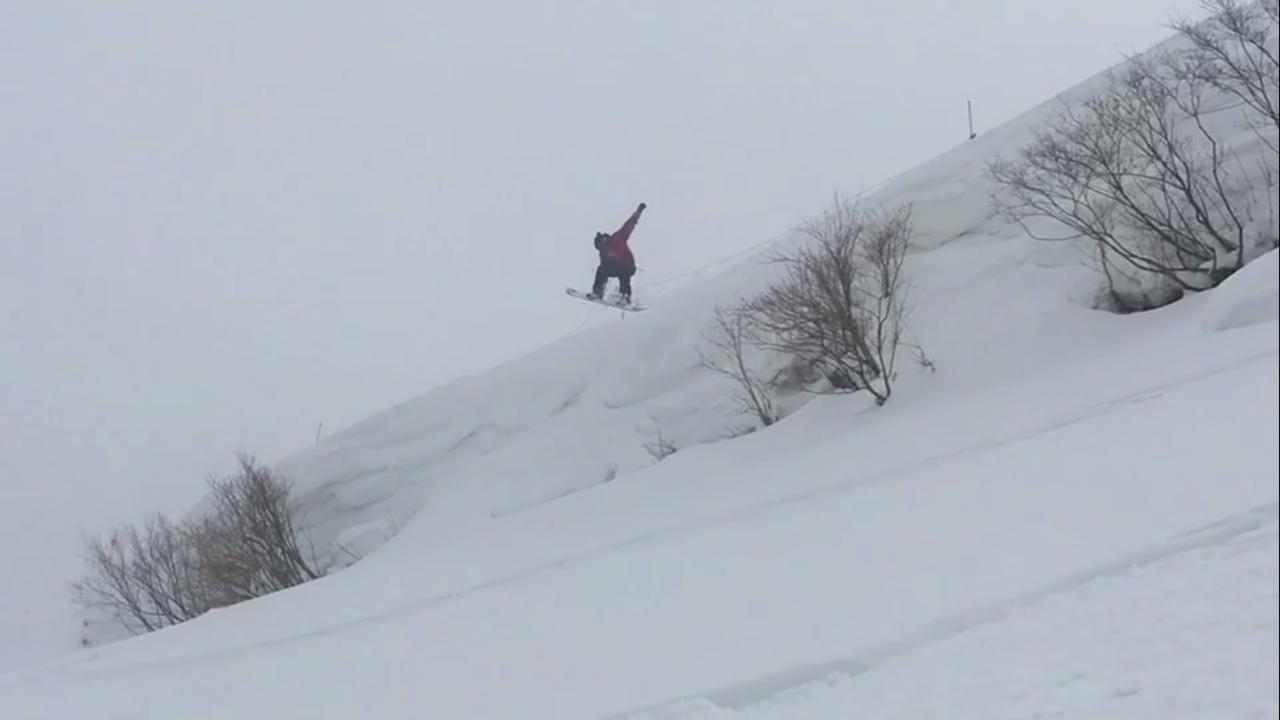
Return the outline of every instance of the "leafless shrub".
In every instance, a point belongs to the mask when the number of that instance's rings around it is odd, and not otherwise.
[[[136,633],[152,631],[197,617],[212,608],[232,604],[320,577],[314,562],[301,548],[302,537],[295,527],[289,483],[245,455],[240,457],[240,472],[231,478],[211,479],[210,508],[196,520],[178,524],[158,514],[148,517],[140,527],[125,523],[108,537],[84,537],[82,542],[83,576],[70,584],[73,600],[85,611],[114,618],[128,631]]]
[[[211,608],[193,550],[185,530],[162,516],[154,515],[147,519],[141,529],[131,524],[122,525],[108,538],[83,538],[83,556],[86,567],[85,575],[71,585],[74,599],[84,609],[102,612],[117,619],[131,632],[151,631],[194,618]]]
[[[902,269],[913,232],[909,207],[889,214],[865,212],[857,203],[838,199],[822,216],[800,227],[805,242],[771,258],[785,267],[784,277],[762,294],[744,303],[742,310],[754,341],[762,348],[788,355],[820,372],[835,392],[867,391],[882,405],[891,395],[896,360],[904,335],[909,287]]]
[[[1191,82],[1205,82],[1245,107],[1243,122],[1254,134],[1262,148],[1257,163],[1258,174],[1251,183],[1266,205],[1257,211],[1266,217],[1257,228],[1256,247],[1267,250],[1280,244],[1280,222],[1275,205],[1277,178],[1280,174],[1280,0],[1258,0],[1251,2],[1236,0],[1201,0],[1208,17],[1198,23],[1185,17],[1172,25],[1193,49],[1179,55],[1176,70]]]
[[[1115,302],[1139,308],[1150,303],[1171,301],[1187,291],[1215,286],[1245,263],[1259,241],[1254,214],[1260,203],[1244,161],[1220,139],[1210,117],[1221,110],[1208,101],[1223,90],[1243,100],[1252,127],[1275,127],[1275,95],[1274,0],[1266,11],[1248,11],[1234,0],[1210,0],[1224,14],[1199,26],[1186,23],[1180,27],[1192,40],[1193,49],[1136,59],[1079,109],[1064,108],[1013,161],[1001,159],[990,164],[987,174],[1001,186],[994,199],[999,209],[1041,240],[1063,240],[1083,236],[1099,245],[1097,257]],[[1027,223],[1034,218],[1050,218],[1066,230],[1057,236],[1037,235]],[[1263,158],[1262,176],[1274,177],[1275,140],[1271,140],[1271,161]],[[1268,30],[1259,25],[1268,12],[1271,18]]]
[[[1243,227],[1225,182],[1225,161],[1214,142],[1210,146],[1214,156],[1204,159],[1177,128],[1180,119],[1173,93],[1144,67],[1132,70],[1085,104],[1083,111],[1065,110],[1024,150],[1017,162],[997,161],[990,166],[990,175],[1010,194],[996,196],[1001,209],[1031,232],[1025,221],[1034,217],[1052,217],[1073,234],[1091,239],[1137,269],[1167,278],[1182,289],[1199,289],[1215,283],[1243,249]]]
[[[733,399],[738,410],[759,420],[762,426],[769,426],[779,420],[773,400],[773,388],[751,368],[746,360],[746,350],[753,342],[751,335],[748,315],[740,308],[729,310],[717,308],[711,330],[704,336],[710,347],[709,351],[699,350],[699,364],[703,368],[727,378],[735,384],[736,390]]]
[[[1207,82],[1220,91],[1239,100],[1250,108],[1249,119],[1258,121],[1252,127],[1273,154],[1277,152],[1276,128],[1280,126],[1280,37],[1277,32],[1280,21],[1280,0],[1259,0],[1255,3],[1236,0],[1203,0],[1201,4],[1209,17],[1198,22],[1184,17],[1173,24],[1174,29],[1191,44],[1192,50],[1182,55],[1181,67],[1185,73]]]
[[[304,553],[300,534],[294,524],[296,507],[290,496],[291,483],[264,466],[256,464],[253,459],[243,455],[239,457],[240,471],[233,477],[209,479],[211,510],[193,525],[191,532],[203,579],[209,587],[215,606],[231,604],[297,585],[321,577],[311,552]]]

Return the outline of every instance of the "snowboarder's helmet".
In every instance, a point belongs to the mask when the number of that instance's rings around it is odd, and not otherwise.
[[[594,239],[594,245],[596,249],[600,249],[603,244],[608,241],[610,236],[606,233],[602,232],[597,232]]]

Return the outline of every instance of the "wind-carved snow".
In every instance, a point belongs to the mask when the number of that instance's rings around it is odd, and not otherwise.
[[[1209,331],[1221,331],[1255,324],[1275,321],[1280,314],[1280,251],[1274,250],[1259,258],[1225,281],[1210,297],[1210,306],[1205,326]]]

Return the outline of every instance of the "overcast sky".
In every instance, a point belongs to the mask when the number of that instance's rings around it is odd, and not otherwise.
[[[647,284],[779,234],[839,191],[855,192],[965,140],[965,100],[973,99],[980,132],[1168,35],[1162,24],[1192,0],[774,0],[366,2],[136,0],[128,3],[0,0],[0,505],[0,582],[15,581],[5,556],[35,542],[71,550],[77,526],[98,527],[152,508],[178,509],[197,496],[205,473],[230,469],[237,448],[274,460],[312,443],[319,425],[330,431],[451,379],[517,356],[574,328],[594,310],[563,295],[565,285],[586,286],[594,267],[593,232],[614,229],[640,200],[651,206],[634,237],[640,299]]]

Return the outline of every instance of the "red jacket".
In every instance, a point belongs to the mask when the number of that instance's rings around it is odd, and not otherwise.
[[[608,239],[599,248],[602,263],[607,263],[625,269],[634,269],[635,265],[634,257],[628,245],[629,239],[644,208],[638,208],[617,231],[610,235]]]

